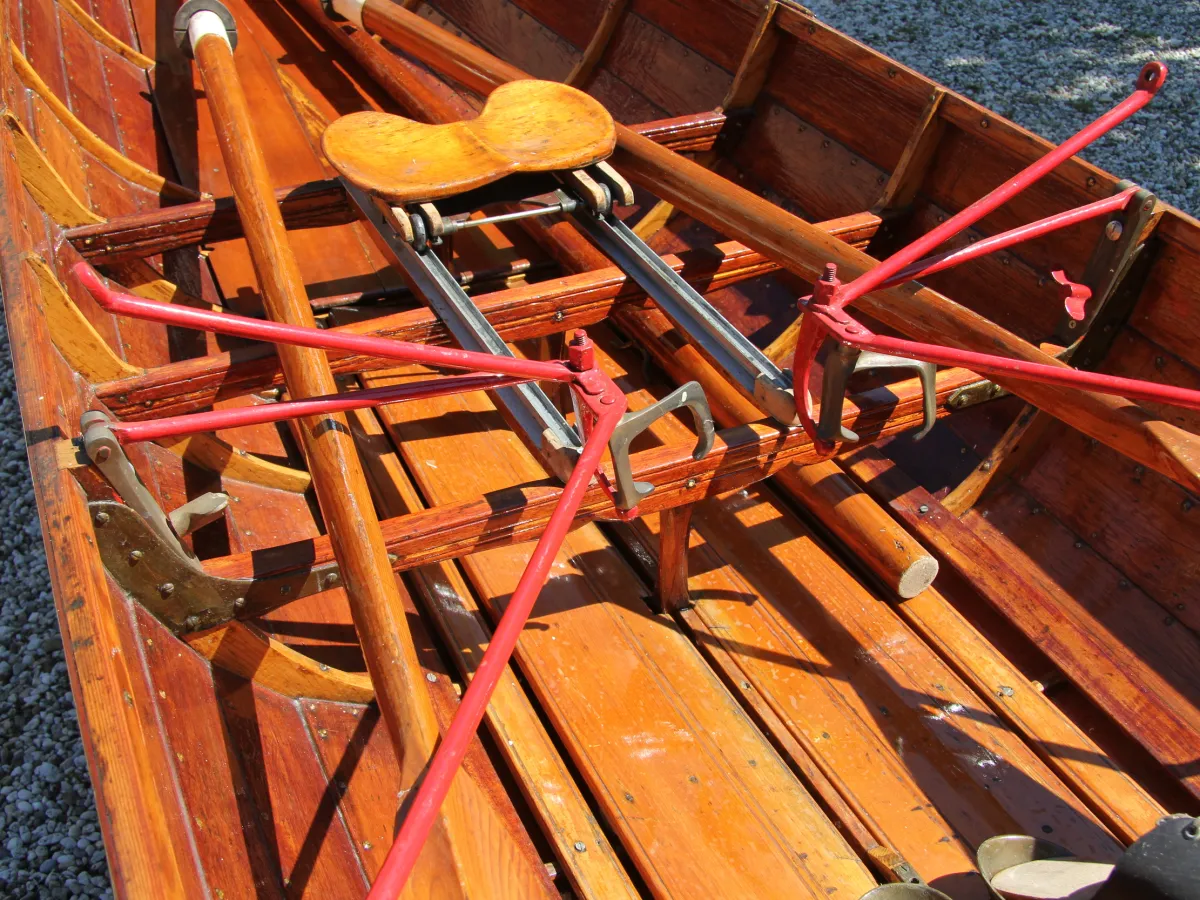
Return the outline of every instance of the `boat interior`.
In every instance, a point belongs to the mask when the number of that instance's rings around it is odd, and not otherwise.
[[[975,850],[993,835],[1029,834],[1106,863],[1168,813],[1196,811],[1200,788],[1200,522],[1196,481],[1147,466],[964,370],[941,369],[937,426],[914,442],[920,395],[905,372],[855,376],[853,395],[867,440],[842,444],[816,480],[790,465],[704,495],[684,525],[684,602],[663,600],[659,559],[677,523],[662,511],[627,522],[587,520],[569,533],[464,762],[503,842],[536,876],[524,890],[543,897],[860,897],[881,883],[921,881],[957,900],[987,900]],[[278,403],[288,390],[272,346],[114,316],[101,309],[70,270],[84,260],[128,292],[174,304],[262,317],[260,281],[238,221],[208,94],[174,35],[171,0],[3,0],[8,43],[0,53],[4,138],[4,301],[64,640],[117,896],[358,898],[365,894],[392,844],[404,766],[381,718],[345,591],[335,578],[264,614],[179,636],[113,580],[99,558],[92,503],[114,500],[114,489],[79,455],[80,415],[97,408],[122,421]],[[965,207],[1048,149],[1045,140],[841,34],[788,0],[407,0],[414,14],[534,76],[584,89],[620,122],[877,259]],[[323,328],[450,345],[447,333],[359,219],[322,147],[325,128],[347,114],[377,110],[431,123],[474,119],[486,101],[476,90],[307,0],[225,0],[237,23],[236,64],[314,314]],[[694,377],[688,344],[626,277],[565,222],[489,222],[454,235],[443,261],[520,357],[560,359],[570,330],[585,323],[602,366],[639,410]],[[183,540],[213,574],[249,579],[329,555],[329,537],[294,420],[128,446],[129,460],[163,509],[221,490],[229,508]],[[558,482],[485,392],[477,392],[351,411],[347,418],[389,546],[409,539],[406,516],[483,509],[511,523]],[[438,723],[446,727],[530,556],[532,532],[506,539],[413,537],[395,576]],[[1200,222],[1150,196],[1143,246],[1073,363],[1117,375],[1200,388]],[[619,215],[759,348],[783,365],[805,280],[633,181],[636,201]],[[1107,235],[1102,218],[931,275],[922,283],[1052,355],[1073,344],[1052,269],[1080,276]],[[938,562],[933,586],[901,598],[805,500],[815,481],[889,520]],[[1118,178],[1075,157],[959,238],[961,245],[1119,190]],[[422,368],[329,353],[340,390],[348,392],[410,381]],[[695,423],[686,415],[659,418],[632,451],[690,459]],[[766,440],[740,398],[708,393],[722,440]],[[1145,403],[1152,417],[1200,433],[1198,413]]]

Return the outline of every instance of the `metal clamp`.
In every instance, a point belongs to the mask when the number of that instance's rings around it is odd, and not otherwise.
[[[228,497],[225,493],[209,492],[188,502],[167,515],[141,480],[110,427],[111,421],[103,411],[89,411],[81,417],[84,451],[124,501],[143,518],[151,530],[184,564],[196,569],[202,568],[193,553],[180,542],[180,537],[219,518],[228,506]]]
[[[189,28],[192,18],[197,14],[204,12],[215,14],[224,28],[225,36],[232,50],[236,49],[238,41],[236,22],[230,10],[218,0],[187,0],[177,11],[173,21],[173,31],[176,44],[185,57],[192,58],[194,54]]]
[[[715,428],[706,396],[698,382],[693,381],[682,386],[654,405],[625,415],[614,431],[609,443],[615,474],[617,507],[623,510],[633,509],[641,499],[649,495],[655,489],[652,484],[634,480],[629,453],[629,448],[634,439],[658,419],[676,410],[686,408],[691,412],[697,434],[697,442],[692,455],[695,460],[703,459],[712,449],[715,437]]]
[[[820,417],[817,427],[817,436],[823,441],[830,443],[838,441],[858,442],[859,436],[842,424],[842,415],[849,379],[856,371],[881,368],[914,369],[921,382],[923,402],[923,428],[912,437],[918,441],[930,432],[936,421],[936,364],[884,354],[878,352],[857,350],[829,337],[824,341],[817,358],[823,365]]]

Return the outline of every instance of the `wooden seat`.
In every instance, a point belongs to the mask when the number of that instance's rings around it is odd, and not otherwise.
[[[439,125],[422,124],[402,117],[378,112],[353,113],[337,120],[323,133],[323,151],[338,172],[358,187],[396,204],[434,200],[482,186],[514,172],[553,171],[579,168],[605,159],[615,147],[615,128],[611,116],[601,104],[583,92],[560,83],[524,79],[502,85],[491,94],[481,114],[472,120]]]

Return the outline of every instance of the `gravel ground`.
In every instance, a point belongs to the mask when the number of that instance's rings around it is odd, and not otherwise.
[[[1171,66],[1170,81],[1150,108],[1084,154],[1100,166],[1141,183],[1192,214],[1200,213],[1200,1],[1176,0],[1143,6],[1130,0],[1027,2],[992,0],[944,0],[934,3],[886,4],[873,0],[804,0],[823,20],[1039,133],[1060,141],[1126,93],[1141,63],[1156,57]],[[0,371],[0,617],[0,887],[2,898],[111,896],[101,839],[65,668],[20,428],[11,369]],[[8,359],[8,340],[0,322],[1,359]]]

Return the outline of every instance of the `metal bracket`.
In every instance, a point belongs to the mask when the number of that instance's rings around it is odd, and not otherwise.
[[[703,459],[713,447],[715,436],[715,429],[708,403],[700,384],[694,381],[680,387],[654,405],[635,412],[627,413],[616,428],[609,443],[615,473],[617,504],[618,508],[626,510],[631,509],[655,488],[652,484],[634,480],[629,453],[629,448],[634,439],[658,419],[676,410],[686,408],[691,412],[697,434],[697,442],[693,452],[693,460]]]
[[[936,366],[932,363],[855,349],[829,337],[824,342],[817,356],[823,367],[820,415],[816,433],[822,441],[830,443],[840,441],[857,442],[860,436],[842,425],[842,415],[849,379],[856,371],[879,368],[914,369],[921,381],[923,400],[923,428],[912,437],[918,441],[930,432],[936,421]]]
[[[116,583],[176,635],[208,629],[230,621],[262,615],[293,600],[334,587],[339,583],[338,567],[333,563],[290,576],[247,579],[227,579],[208,574],[195,560],[182,557],[173,543],[165,540],[138,511],[123,503],[105,501],[89,503],[101,560]]]
[[[1142,188],[1134,194],[1124,209],[1109,218],[1084,271],[1081,283],[1091,289],[1092,297],[1085,310],[1083,319],[1077,321],[1064,312],[1054,333],[1058,343],[1067,344],[1076,342],[1080,336],[1091,329],[1100,313],[1108,304],[1138,255],[1142,252],[1149,225],[1155,217],[1157,202],[1155,194]],[[1114,193],[1121,193],[1134,185],[1128,181],[1120,181],[1115,189]]]
[[[178,538],[219,518],[228,505],[228,495],[214,492],[206,493],[167,515],[141,480],[110,427],[111,419],[102,411],[90,411],[81,416],[82,443],[85,452],[126,504],[138,513],[157,536],[186,565],[199,570],[200,563]]]

